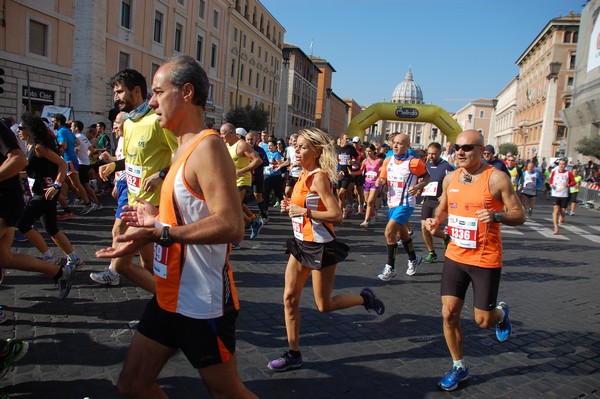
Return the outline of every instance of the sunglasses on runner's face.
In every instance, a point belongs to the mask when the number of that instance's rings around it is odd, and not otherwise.
[[[454,147],[455,151],[458,151],[462,149],[464,152],[468,152],[473,150],[475,147],[479,147],[480,145],[471,144],[467,144],[461,145],[455,144]]]

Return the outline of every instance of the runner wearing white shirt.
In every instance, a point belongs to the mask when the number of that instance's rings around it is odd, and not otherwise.
[[[102,206],[93,189],[90,184],[89,171],[90,173],[91,165],[89,154],[89,149],[94,147],[83,132],[84,126],[81,121],[76,121],[71,124],[71,129],[79,141],[79,145],[74,149],[79,163],[79,178],[81,183],[87,194],[92,201],[90,211],[102,209]]]

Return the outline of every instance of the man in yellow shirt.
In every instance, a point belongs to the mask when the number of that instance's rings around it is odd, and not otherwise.
[[[109,174],[116,170],[124,170],[126,174],[128,193],[128,201],[130,205],[137,203],[136,198],[143,199],[158,207],[160,196],[160,189],[169,167],[173,154],[177,148],[177,141],[171,132],[161,127],[159,123],[159,117],[152,108],[148,107],[147,94],[147,85],[144,76],[132,69],[126,69],[113,76],[112,81],[115,102],[121,111],[128,112],[123,127],[124,146],[123,151],[125,158],[120,161],[108,163],[100,168],[100,175],[102,179],[106,180]],[[123,275],[140,287],[152,293],[156,292],[152,275],[153,265],[153,245],[149,244],[140,249],[140,257],[143,268],[132,264],[133,255],[128,255],[113,259],[112,264],[116,272]]]

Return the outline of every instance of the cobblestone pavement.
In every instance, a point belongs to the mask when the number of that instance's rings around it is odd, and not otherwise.
[[[382,221],[368,231],[360,230],[358,217],[350,218],[337,228],[340,239],[352,247],[350,257],[338,266],[334,293],[357,293],[364,287],[371,287],[387,306],[383,317],[366,311],[361,307],[321,315],[315,308],[310,281],[301,300],[301,340],[304,368],[277,374],[267,370],[266,363],[287,348],[281,298],[286,260],[283,243],[291,233],[289,219],[275,211],[257,239],[242,241],[242,248],[231,256],[242,308],[238,322],[238,369],[247,386],[262,398],[447,398],[451,395],[458,398],[577,398],[600,397],[600,212],[579,208],[576,215],[568,218],[560,236],[551,236],[550,204],[542,199],[533,217],[524,226],[504,229],[504,267],[499,299],[510,303],[513,337],[502,345],[495,340],[493,330],[480,330],[473,321],[471,290],[468,294],[463,315],[465,358],[472,377],[451,394],[437,390],[437,380],[452,364],[442,335],[439,290],[442,262],[421,266],[414,277],[404,275],[406,256],[401,249],[398,259],[399,274],[387,284],[376,279],[386,260]],[[101,287],[89,280],[89,272],[102,270],[108,263],[93,256],[96,249],[109,245],[115,204],[102,210],[59,223],[86,261],[67,300],[59,301],[52,281],[43,275],[9,270],[0,291],[0,304],[5,306],[9,320],[0,326],[1,338],[17,337],[31,342],[29,352],[1,381],[12,398],[118,398],[115,386],[135,325],[150,295],[123,280],[120,286]],[[180,353],[176,353],[160,375],[159,382],[171,398],[209,397],[197,373]],[[39,256],[27,243],[14,243],[16,250]],[[415,238],[417,251],[423,253],[424,247],[417,228]],[[417,209],[411,220],[416,228],[420,213]]]

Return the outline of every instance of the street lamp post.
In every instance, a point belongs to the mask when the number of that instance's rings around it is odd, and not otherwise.
[[[548,82],[545,107],[543,115],[542,124],[538,154],[538,159],[549,158],[553,156],[552,151],[552,144],[555,134],[554,123],[556,111],[558,80],[558,75],[562,66],[561,62],[555,61],[549,63],[550,72],[547,76]]]

